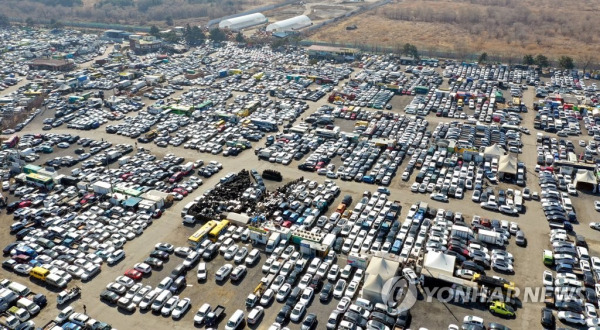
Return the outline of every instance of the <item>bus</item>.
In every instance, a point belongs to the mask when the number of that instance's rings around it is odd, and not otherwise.
[[[11,136],[11,137],[4,141],[3,145],[5,149],[8,149],[16,147],[19,142],[19,136],[15,135]]]
[[[211,230],[209,234],[209,238],[212,242],[216,242],[221,234],[225,232],[230,223],[228,220],[223,220]]]
[[[206,222],[199,230],[198,230],[192,235],[188,238],[188,243],[193,249],[197,249],[197,248],[204,239],[206,239],[209,233],[217,226],[218,222],[213,220]]]
[[[54,185],[52,178],[35,173],[29,173],[26,177],[26,183],[31,184],[37,187],[44,188],[48,190],[52,189]]]

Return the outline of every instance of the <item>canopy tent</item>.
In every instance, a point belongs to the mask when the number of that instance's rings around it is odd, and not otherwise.
[[[501,147],[496,144],[493,145],[485,148],[484,151],[484,157],[488,160],[494,158],[498,158],[503,155],[504,155],[506,151]]]
[[[440,275],[453,276],[456,259],[456,256],[447,255],[443,253],[434,251],[429,251],[425,256],[422,274],[426,276],[438,278]]]
[[[595,193],[597,188],[597,181],[595,176],[593,172],[588,170],[579,169],[576,175],[575,180],[575,185],[576,189],[589,192]]]
[[[508,175],[511,176],[515,176],[517,173],[517,160],[514,156],[510,155],[504,155],[500,157],[500,158],[498,166],[498,175],[500,179],[504,179],[503,178]]]
[[[365,272],[366,276],[365,284],[362,291],[362,297],[369,300],[374,303],[383,303],[382,291],[386,282],[394,278],[401,263],[395,261],[373,256]]]

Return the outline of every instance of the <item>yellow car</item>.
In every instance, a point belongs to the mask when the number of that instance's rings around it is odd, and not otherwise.
[[[511,317],[515,317],[515,312],[513,308],[507,305],[503,302],[496,301],[491,304],[490,303],[489,309],[491,313],[498,316]]]

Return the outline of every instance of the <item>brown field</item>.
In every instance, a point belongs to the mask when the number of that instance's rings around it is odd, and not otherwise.
[[[461,58],[476,58],[481,52],[487,52],[490,58],[507,59],[521,59],[524,54],[544,54],[552,61],[563,55],[572,56],[577,64],[595,65],[600,61],[600,26],[597,22],[596,18],[600,12],[600,0],[567,1],[557,0],[457,0],[451,1],[429,0],[406,0],[401,2],[390,4],[325,27],[307,38],[311,40],[370,48],[396,50],[406,43],[415,44],[423,55],[439,55],[444,53]],[[355,24],[359,26],[357,30],[346,31],[346,26]]]

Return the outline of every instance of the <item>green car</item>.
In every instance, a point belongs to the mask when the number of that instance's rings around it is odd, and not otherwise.
[[[490,312],[495,315],[507,317],[515,317],[515,313],[514,309],[504,303],[504,302],[497,301],[492,303],[489,307]]]
[[[543,261],[544,265],[548,266],[552,266],[554,263],[554,261],[552,251],[548,250],[544,250],[543,253]]]

